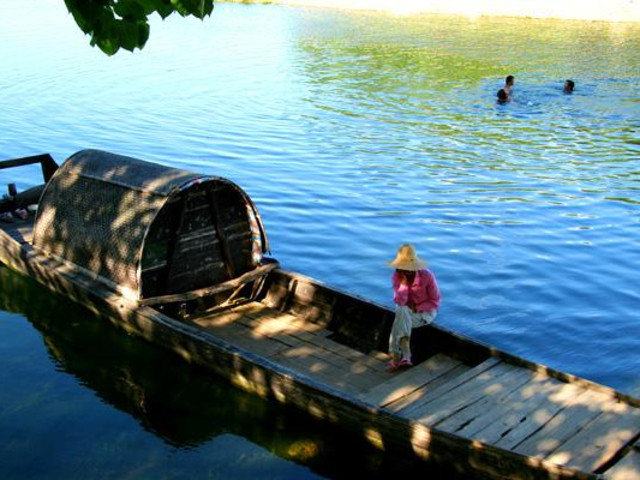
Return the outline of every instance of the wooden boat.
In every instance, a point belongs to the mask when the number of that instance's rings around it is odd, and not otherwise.
[[[361,433],[376,447],[426,460],[445,463],[472,477],[501,479],[596,479],[631,480],[640,478],[640,400],[607,387],[528,361],[433,325],[416,330],[412,338],[415,367],[396,373],[385,371],[387,341],[394,315],[391,309],[282,268],[268,254],[268,241],[258,211],[248,195],[236,184],[220,177],[201,175],[95,150],[85,150],[72,155],[59,168],[48,154],[0,162],[0,169],[40,163],[45,184],[1,201],[0,210],[11,211],[38,198],[37,215],[0,224],[0,261],[109,319],[116,325],[175,352],[188,361],[206,367],[242,389],[305,409],[312,415]]]
[[[218,437],[231,435],[241,437],[250,443],[283,459],[301,464],[321,477],[331,478],[337,468],[327,460],[341,461],[352,456],[346,449],[358,449],[364,456],[373,454],[360,443],[354,447],[354,436],[339,435],[337,427],[324,425],[320,422],[300,422],[301,415],[238,389],[234,391],[219,378],[208,378],[209,372],[200,368],[188,368],[173,355],[126,335],[99,317],[90,318],[81,306],[54,295],[43,295],[41,285],[0,265],[0,310],[18,313],[26,319],[42,338],[43,347],[54,362],[56,371],[71,376],[104,404],[109,405],[131,418],[141,429],[150,432],[172,448],[205,449]],[[421,464],[395,462],[394,469],[413,467],[420,471]],[[373,460],[358,458],[359,463],[372,466],[370,472],[374,471]],[[391,472],[388,461],[383,467]],[[144,477],[149,478],[153,475],[147,471]]]

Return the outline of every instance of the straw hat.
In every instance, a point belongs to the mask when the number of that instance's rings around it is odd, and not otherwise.
[[[416,271],[426,268],[427,263],[418,257],[412,244],[405,244],[400,247],[394,260],[388,263],[388,265],[399,270]]]

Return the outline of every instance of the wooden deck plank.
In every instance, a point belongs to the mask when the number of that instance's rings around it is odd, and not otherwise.
[[[257,335],[253,335],[251,331],[246,327],[231,320],[227,317],[215,322],[211,319],[206,323],[205,330],[208,330],[232,344],[245,349],[249,350],[266,357],[272,356],[281,351],[291,348],[290,346],[275,339]]]
[[[629,451],[624,457],[611,468],[607,470],[604,474],[607,480],[640,480],[640,450],[635,448]]]
[[[315,358],[327,364],[326,371],[332,371],[333,378],[327,378],[326,382],[335,386],[339,386],[351,384],[357,388],[352,392],[359,392],[363,390],[367,390],[383,381],[389,374],[385,372],[381,374],[370,369],[360,363],[351,361],[319,346],[314,343],[310,342],[307,345],[311,348],[312,354]],[[291,350],[278,354],[279,357],[288,356],[292,356]]]
[[[400,411],[402,415],[412,418],[413,413],[419,410],[424,404],[444,395],[461,385],[477,376],[501,363],[500,359],[491,356],[490,358],[468,370],[464,373],[453,378],[450,381],[440,385],[436,388],[429,391],[428,395],[423,396],[420,400],[415,401]]]
[[[550,379],[547,375],[537,372],[531,380],[510,393],[503,404],[498,404],[488,407],[482,415],[475,418],[454,433],[473,439],[480,432],[489,428],[499,428],[503,431],[523,421],[538,404],[543,401],[547,392],[551,391],[552,387],[560,385],[560,381]]]
[[[326,334],[320,326],[314,327],[317,331],[317,335],[311,333],[307,330],[301,328],[300,323],[290,314],[276,311],[257,302],[241,306],[243,307],[229,312],[228,314],[233,320],[247,327],[255,335],[261,336],[278,340],[288,344],[293,347],[297,347],[317,338],[322,339]],[[203,318],[201,321],[206,322]]]
[[[230,310],[195,319],[193,323],[223,338],[233,344],[243,348],[250,349],[274,361],[328,385],[353,393],[368,389],[384,380],[377,371],[360,362],[354,362],[350,358],[367,359],[367,356],[358,351],[356,356],[346,354],[347,347],[326,338],[326,330],[319,325],[306,325],[302,328],[303,323],[290,314],[283,313],[261,304],[246,304]],[[369,358],[371,363],[383,364],[382,360]]]
[[[310,324],[300,320],[288,313],[281,312],[265,306],[264,309],[259,311],[255,310],[246,312],[244,322],[249,325],[256,331],[266,336],[273,337],[284,335],[290,335],[294,334],[303,338],[305,334],[310,335],[326,336],[331,333],[325,329],[321,325],[315,324]]]
[[[228,313],[218,318],[199,319],[198,324],[232,344],[254,352],[301,373],[333,387],[341,388],[352,393],[367,388],[381,380],[365,375],[360,372],[352,372],[352,366],[346,360],[323,349],[309,342],[298,340],[294,347],[288,343],[293,338],[289,335],[267,336],[264,331],[251,329],[237,319],[235,315]]]
[[[299,334],[296,332],[296,336],[313,343],[342,357],[349,361],[356,361],[364,359],[366,355],[358,351],[337,342],[327,337],[328,330],[323,329],[322,334],[303,332]]]
[[[316,335],[300,327],[301,322],[288,313],[283,313],[258,303],[243,305],[233,309],[207,317],[198,318],[192,322],[239,347],[247,349],[264,356],[275,362],[327,385],[352,393],[367,389],[380,382],[380,378],[340,354],[326,348],[324,334]],[[311,331],[320,331],[320,326],[314,326]],[[340,350],[341,344],[333,350]]]
[[[442,396],[425,404],[418,410],[413,413],[412,419],[429,426],[434,426],[446,418],[483,398],[488,395],[497,395],[508,389],[509,383],[515,378],[522,374],[522,368],[508,363],[502,363],[480,374]]]
[[[358,390],[361,386],[348,383],[342,378],[337,378],[335,368],[321,361],[316,357],[306,355],[299,358],[295,358],[279,357],[275,359],[277,363],[308,377],[321,384],[337,388],[349,393],[353,393]]]
[[[324,359],[333,365],[346,369],[352,373],[358,373],[365,374],[384,371],[384,362],[380,359],[371,357],[328,338],[331,332],[316,324],[309,324],[287,313],[283,313],[263,305],[261,309],[247,308],[241,310],[244,314],[236,320],[253,329],[256,333],[277,339],[294,347],[300,347],[306,343],[310,343],[317,347],[316,356]]]
[[[233,344],[247,349],[255,348],[256,353],[269,357],[287,348],[298,347],[302,342],[287,335],[271,336],[265,335],[262,331],[253,329],[251,323],[247,321],[247,314],[265,309],[258,303],[251,303],[209,316],[197,318],[192,323],[221,337]]]
[[[251,302],[242,306],[238,311],[242,311],[245,318],[245,322],[255,328],[262,328],[268,333],[277,333],[280,329],[293,328],[297,330],[301,329],[301,326],[295,325],[296,321],[295,317],[289,313],[276,310],[258,302]]]
[[[322,359],[333,366],[352,373],[359,373],[365,374],[367,371],[366,367],[357,368],[357,372],[353,368],[355,363],[338,354],[311,340],[304,342],[304,345],[310,346],[313,350],[315,356]]]
[[[199,326],[202,328],[216,330],[214,329],[219,329],[237,322],[242,318],[243,314],[241,311],[235,310],[229,310],[212,316],[202,317],[188,321],[191,323]]]
[[[355,363],[364,365],[371,370],[380,373],[386,373],[386,364],[390,357],[385,353],[377,351],[373,351],[355,361]]]
[[[517,374],[507,381],[503,390],[492,395],[486,395],[468,406],[459,410],[443,420],[436,425],[437,428],[451,433],[458,433],[467,426],[472,424],[485,415],[489,412],[499,411],[503,412],[507,407],[509,400],[513,398],[521,389],[525,385],[532,381],[536,373],[527,369],[519,369]]]
[[[315,355],[316,350],[311,345],[295,349],[290,349],[284,350],[271,357],[272,360],[327,385],[338,388],[353,394],[365,389],[369,388],[379,380],[366,375],[351,372],[328,362],[326,358],[320,357]]]
[[[312,338],[303,339],[295,334],[293,334],[286,336],[279,336],[277,340],[290,344],[292,348],[311,348],[315,356],[322,359],[333,366],[341,369],[350,371],[353,373],[370,373],[366,367],[362,366],[356,366],[356,363],[327,348],[322,344]],[[316,340],[320,338],[317,336]]]
[[[323,325],[306,321],[286,312],[280,312],[279,310],[263,305],[262,309],[247,312],[247,316],[260,322],[261,326],[260,328],[275,332],[292,329],[296,331],[306,331],[310,333],[317,333],[323,335],[327,335],[331,332],[325,329]]]
[[[358,395],[362,400],[378,406],[383,406],[392,402],[426,385],[437,378],[445,374],[452,369],[461,364],[461,362],[443,354],[438,354],[419,364],[408,370],[394,376],[390,379]]]
[[[276,333],[272,331],[255,328],[255,322],[250,319],[247,314],[255,312],[260,308],[254,304],[248,304],[226,311],[217,313],[211,316],[197,318],[191,322],[218,335],[223,336],[233,337],[240,346],[245,346],[244,339],[258,339],[266,343],[270,342],[284,345],[288,347],[299,347],[307,343],[290,335],[284,334],[280,331]],[[263,350],[263,354],[270,350]]]
[[[245,317],[253,318],[266,311],[272,311],[269,308],[259,302],[251,301],[246,303],[230,307],[235,311],[242,312]]]
[[[276,339],[293,347],[297,347],[306,343],[305,341],[291,334],[292,330],[287,333],[280,331],[275,332],[268,329],[263,329],[259,328],[259,322],[253,318],[245,314],[237,318],[235,321],[242,325],[255,334],[269,338]]]
[[[310,336],[303,334],[302,335],[294,334],[296,336],[306,340],[336,356],[340,358],[347,363],[353,372],[357,372],[380,375],[385,379],[389,376],[385,369],[385,365],[386,357],[365,355],[365,354],[337,342],[325,336],[315,335]]]
[[[402,411],[402,415],[407,418],[425,423],[425,425],[430,425],[439,419],[431,416],[430,413],[435,411],[440,405],[449,405],[451,408],[451,400],[461,392],[481,388],[489,384],[504,373],[509,370],[510,365],[503,362],[497,359],[490,359],[474,367],[463,374],[433,390],[426,396],[422,402],[417,402],[410,407]]]
[[[545,458],[567,440],[580,431],[610,404],[616,401],[610,396],[598,391],[587,391],[567,408],[560,412],[552,418],[541,428],[515,447],[514,451],[521,454],[538,458]]]
[[[334,366],[350,371],[352,373],[372,373],[376,370],[366,363],[352,360],[354,359],[364,359],[366,356],[360,352],[355,352],[359,355],[351,355],[347,354],[348,347],[326,338],[323,334],[318,335],[310,333],[306,331],[297,331],[292,328],[287,328],[285,334],[281,329],[280,333],[273,337],[294,347],[301,347],[305,345],[312,345],[314,349],[314,355],[323,359]],[[256,329],[256,333],[264,333],[263,329]],[[377,361],[376,363],[380,364],[383,362]],[[378,366],[378,372],[382,368]]]
[[[473,437],[474,439],[510,450],[541,428],[552,418],[568,406],[586,391],[583,387],[572,384],[551,381],[551,389],[543,388],[540,397],[531,403],[531,407],[527,408],[525,412],[519,412],[515,415],[506,415],[503,421],[484,429]]]
[[[599,415],[579,432],[563,444],[547,457],[548,461],[558,464],[568,466],[586,471],[593,471],[599,468],[628,443],[640,433],[640,410],[623,402],[619,402]]]
[[[399,398],[392,402],[385,405],[385,409],[395,413],[407,408],[413,404],[417,404],[419,402],[424,402],[430,392],[447,383],[453,380],[457,377],[466,373],[471,368],[464,364],[460,364],[447,372],[443,375],[437,378],[420,388]]]

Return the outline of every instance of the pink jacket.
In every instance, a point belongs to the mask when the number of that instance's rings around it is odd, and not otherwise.
[[[412,285],[401,284],[399,275],[396,270],[392,276],[394,303],[402,306],[412,302],[415,307],[413,311],[420,312],[438,310],[440,303],[440,292],[434,274],[428,269],[417,271]]]

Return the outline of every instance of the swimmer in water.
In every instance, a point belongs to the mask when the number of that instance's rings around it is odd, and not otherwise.
[[[514,76],[512,75],[508,75],[505,79],[505,84],[503,88],[509,97],[511,96],[512,91],[514,84]]]
[[[510,100],[510,96],[504,88],[501,88],[497,93],[497,99],[498,103],[506,103]]]
[[[566,94],[570,94],[573,93],[573,92],[575,85],[574,81],[567,79],[564,84],[563,88],[563,92]]]

